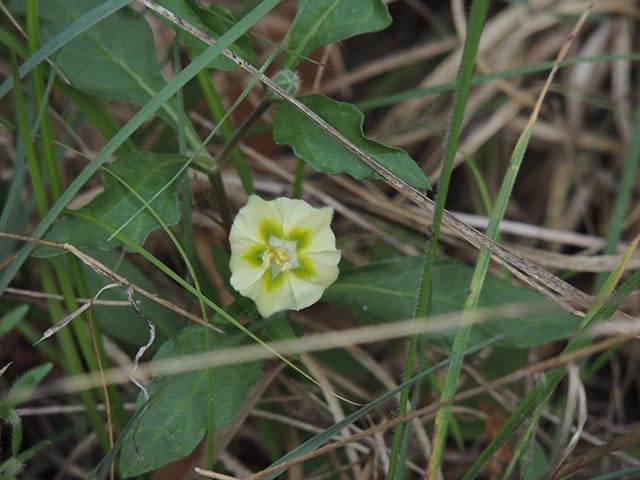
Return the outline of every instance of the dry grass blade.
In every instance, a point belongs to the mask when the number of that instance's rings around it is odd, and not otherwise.
[[[517,276],[542,293],[546,294],[550,291],[559,297],[560,301],[553,296],[549,296],[562,307],[574,314],[587,311],[594,301],[593,297],[578,289],[532,262],[500,245],[460,220],[450,212],[445,211],[442,220],[444,226],[450,229],[476,248],[486,248]],[[252,76],[259,76],[260,82],[270,89],[275,91],[297,109],[308,117],[367,165],[383,176],[387,183],[420,207],[429,215],[433,215],[435,204],[425,193],[412,187],[385,168],[351,142],[333,127],[294,97],[290,95],[244,60],[229,50],[225,50],[223,54]],[[149,0],[137,0],[141,3],[210,45],[216,42],[215,40],[166,9]],[[628,315],[622,312],[616,312],[613,318],[630,319]]]
[[[523,379],[535,374],[566,365],[579,359],[584,358],[630,340],[633,336],[623,335],[596,343],[584,348],[543,361],[528,366],[483,385],[464,391],[445,401],[438,401],[409,413],[409,414],[382,422],[375,426],[362,431],[348,438],[324,446],[314,451],[278,465],[269,468],[245,478],[244,480],[258,480],[262,478],[329,452],[353,442],[361,440],[377,432],[384,431],[415,418],[434,413],[442,407],[464,401],[486,392]],[[636,440],[640,434],[640,430],[633,432],[632,439]],[[630,443],[626,437],[625,442]]]
[[[553,480],[559,480],[577,472],[586,466],[604,457],[614,451],[629,447],[636,446],[640,441],[640,428],[636,428],[630,432],[616,437],[606,444],[591,448],[588,452],[576,458],[568,463],[563,467],[559,469],[553,477]]]
[[[99,275],[112,280],[122,287],[130,287],[138,293],[152,301],[194,322],[204,326],[214,331],[221,333],[221,330],[189,312],[181,308],[173,303],[161,298],[129,281],[129,280],[113,271],[103,264],[78,249],[69,243],[59,243],[18,235],[0,232],[0,238],[5,238],[34,243],[40,245],[64,250],[72,254],[85,264],[91,268]]]

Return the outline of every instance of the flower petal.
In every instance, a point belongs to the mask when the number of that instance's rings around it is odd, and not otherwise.
[[[297,311],[312,305],[316,303],[321,298],[326,286],[324,285],[320,285],[313,281],[304,280],[292,275],[289,280],[293,297],[293,305],[289,308]]]
[[[255,301],[257,309],[262,316],[266,318],[275,313],[283,310],[296,309],[295,298],[290,281],[290,277],[287,276],[278,288],[268,290],[264,288],[264,280],[260,282],[262,284],[260,289],[255,288],[254,294],[251,298]]]
[[[253,298],[252,295],[257,288],[263,289],[262,282],[262,277],[265,271],[264,267],[258,267],[253,265],[239,255],[232,255],[230,263],[230,267],[232,274],[230,281],[231,284],[241,295]]]
[[[286,235],[291,235],[295,230],[302,229],[308,230],[309,243],[303,246],[301,251],[306,252],[310,252],[330,250],[336,250],[335,241],[335,236],[330,227],[334,209],[330,207],[314,208],[302,200],[294,200],[282,198],[277,200],[287,200],[287,202],[279,202],[277,205],[281,212],[283,220],[283,230]]]
[[[271,219],[278,224],[282,223],[280,211],[270,202],[265,201],[256,195],[250,195],[248,202],[238,213],[234,221],[230,232],[229,239],[231,246],[242,240],[249,240],[256,243],[266,243],[268,238],[264,239],[262,233],[261,228],[265,219]]]
[[[287,309],[299,310],[308,307],[320,299],[325,288],[336,280],[339,274],[338,265],[340,254],[335,245],[335,237],[330,227],[333,209],[329,207],[317,209],[303,201],[283,198],[268,202],[252,194],[249,198],[247,205],[240,210],[232,226],[229,239],[232,248],[230,266],[232,272],[231,285],[243,295],[253,299],[261,315],[266,317],[276,312]],[[277,247],[287,248],[296,260],[293,268],[280,270],[282,260],[271,250]],[[266,251],[271,252],[267,259],[273,262],[270,267],[264,259]]]

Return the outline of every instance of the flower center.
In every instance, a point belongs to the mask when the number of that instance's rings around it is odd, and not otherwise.
[[[297,242],[293,241],[284,241],[272,235],[269,239],[269,245],[262,255],[263,268],[271,268],[272,277],[276,277],[280,273],[286,273],[293,269],[298,268],[299,264],[296,253]]]

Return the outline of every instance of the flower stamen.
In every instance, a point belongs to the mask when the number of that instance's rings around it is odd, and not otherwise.
[[[284,241],[272,235],[269,240],[269,245],[262,255],[262,263],[264,268],[271,269],[272,277],[276,277],[280,273],[287,273],[293,268],[297,268],[299,264],[296,253],[297,243],[293,241]]]
[[[251,194],[246,205],[241,208],[230,230],[229,241],[231,248],[230,268],[232,273],[230,280],[231,286],[241,294],[254,300],[260,315],[266,318],[275,313],[285,310],[301,310],[319,301],[325,289],[335,281],[339,273],[340,251],[336,249],[335,237],[330,227],[333,210],[329,207],[315,208],[302,200],[283,198],[267,201]]]

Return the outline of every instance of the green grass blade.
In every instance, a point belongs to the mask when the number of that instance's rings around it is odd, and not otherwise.
[[[571,41],[567,40],[561,49],[535,105],[526,128],[521,135],[513,151],[510,162],[489,220],[486,236],[493,240],[497,237],[500,223],[504,216],[511,195],[543,101],[560,64],[567,52]],[[466,348],[469,338],[473,321],[473,314],[477,307],[488,269],[492,253],[486,248],[481,248],[469,289],[469,293],[465,302],[462,324],[457,332],[451,352],[455,354]],[[452,406],[447,406],[437,412],[435,424],[435,435],[432,456],[430,460],[428,469],[430,478],[435,478],[439,468],[439,461],[445,446],[448,427],[452,417]],[[454,396],[462,366],[463,358],[452,362],[447,371],[441,401],[445,401]],[[573,30],[573,38],[581,27],[590,11],[588,8],[576,24]],[[553,385],[550,390],[545,388],[542,392],[543,398],[547,398],[552,392],[556,385]]]
[[[640,466],[635,466],[629,468],[610,473],[596,477],[592,478],[592,480],[613,480],[621,477],[640,472]]]
[[[24,78],[30,71],[62,47],[94,25],[118,10],[131,3],[134,0],[107,0],[94,9],[88,12],[52,38],[35,52],[19,67],[18,74],[20,79]],[[0,85],[0,99],[13,88],[14,84],[13,78],[9,78]]]
[[[359,108],[364,111],[376,108],[394,105],[405,101],[455,90],[455,82],[449,82],[443,84],[430,87],[405,90],[400,93],[382,96],[355,104]],[[510,78],[524,75],[550,71],[554,64],[552,61],[510,69],[483,75],[475,76],[472,80],[472,85],[483,84],[498,79]],[[584,63],[603,63],[619,61],[636,61],[640,60],[640,54],[623,54],[621,55],[604,55],[600,56],[567,58],[560,63],[560,68],[571,66]]]
[[[253,10],[243,18],[214,44],[205,49],[201,54],[158,93],[155,97],[139,110],[132,118],[105,146],[101,151],[74,180],[57,202],[53,205],[32,234],[36,238],[41,238],[71,199],[112,154],[156,111],[164,105],[170,98],[202,69],[206,67],[212,59],[219,55],[238,38],[247,31],[261,18],[282,0],[265,0]],[[25,244],[13,262],[6,269],[0,279],[0,296],[34,248],[34,244]]]
[[[515,411],[466,473],[463,480],[470,480],[476,476],[493,455],[513,434],[528,417],[539,402],[547,399],[553,392],[565,375],[565,370],[556,369],[549,372],[542,380],[537,383],[522,401],[518,405]],[[566,354],[584,347],[591,343],[591,338],[580,334],[584,329],[593,324],[608,319],[613,315],[623,302],[634,290],[640,286],[640,269],[631,275],[606,301],[601,300],[589,310],[585,316],[582,328],[571,340],[562,353]]]
[[[613,254],[622,234],[623,224],[629,210],[633,190],[636,184],[635,180],[640,166],[640,103],[636,111],[633,132],[631,136],[631,142],[626,152],[624,160],[624,165],[617,190],[617,194],[607,229],[606,241],[603,254]],[[607,274],[603,272],[596,277],[595,286],[595,290],[600,290],[604,283]]]
[[[412,386],[420,382],[433,373],[449,364],[454,357],[451,357],[442,361],[419,373],[414,377],[407,380],[393,389],[387,392],[366,406],[351,414],[315,436],[285,455],[276,462],[272,464],[269,468],[276,466],[300,456],[312,452],[337,435],[344,429],[375,409],[385,402],[391,399],[399,393],[407,390]],[[478,351],[498,341],[500,337],[495,337],[484,342],[480,343],[465,350],[464,356]],[[285,469],[271,475],[265,476],[263,480],[270,480],[283,473]]]
[[[201,72],[198,76],[198,80],[204,97],[223,138],[225,142],[229,142],[234,134],[234,129],[225,113],[223,104],[209,76]],[[250,170],[242,153],[237,146],[231,152],[230,156],[235,169],[238,174],[247,195],[255,193]]]
[[[469,94],[478,48],[489,4],[488,0],[475,0],[472,5],[469,20],[461,61],[456,82],[449,126],[442,163],[442,173],[439,184],[435,210],[433,218],[433,228],[432,235],[425,252],[424,261],[424,270],[418,294],[418,298],[414,318],[425,318],[431,313],[431,284],[433,268],[437,251],[441,222],[444,211],[453,168],[454,160],[457,150],[464,117],[465,108]],[[402,441],[402,435],[408,436],[410,432],[410,422],[403,427],[396,428],[390,459],[388,478],[396,478],[397,463],[403,464],[407,449],[401,449]],[[413,366],[419,340],[419,335],[413,335],[410,342],[405,375],[405,379],[413,375]],[[403,415],[406,411],[409,394],[408,390],[402,392],[400,401],[399,414]],[[431,459],[436,456],[435,468],[439,468],[439,460],[438,453],[433,449]]]

